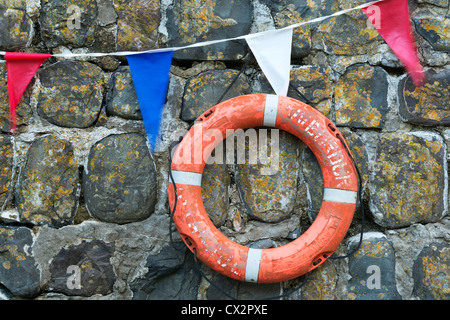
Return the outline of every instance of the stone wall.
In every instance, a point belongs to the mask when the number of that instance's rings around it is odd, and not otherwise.
[[[168,144],[200,114],[215,104],[248,57],[245,43],[237,41],[175,52],[164,115],[161,143],[152,155],[150,151],[126,59],[112,56],[100,58],[61,60],[49,58],[31,83],[18,108],[18,133],[9,136],[8,101],[5,63],[0,63],[0,299],[224,299],[223,295],[196,272],[193,256],[182,246],[175,248],[170,244],[167,192]],[[430,79],[422,89],[415,88],[402,66],[375,30],[370,28],[361,10],[294,30],[291,80],[293,86],[340,127],[363,174],[363,192],[366,214],[362,247],[349,259],[328,261],[309,274],[307,284],[284,299],[450,299],[450,220],[448,214],[448,160],[450,112],[450,40],[449,0],[414,0],[409,3],[420,56]],[[0,50],[55,53],[72,52],[110,52],[182,45],[255,32],[308,20],[360,4],[365,1],[317,0],[241,1],[155,0],[0,0]],[[300,140],[280,132],[280,169],[272,176],[260,175],[261,165],[208,165],[203,176],[203,199],[209,215],[222,232],[235,241],[256,248],[276,247],[299,237],[315,219],[323,194],[321,171],[315,158]],[[228,293],[244,300],[280,295],[299,285],[303,278],[272,285],[245,284],[230,280],[203,267],[203,272]],[[273,93],[257,64],[252,61],[225,98],[258,92]],[[358,209],[348,233],[335,254],[344,255],[358,245],[362,218]],[[301,100],[293,90],[288,95]]]

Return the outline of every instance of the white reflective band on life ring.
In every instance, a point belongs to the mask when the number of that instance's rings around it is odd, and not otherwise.
[[[278,111],[279,97],[280,96],[274,95],[267,95],[266,100],[265,106],[264,115],[263,125],[269,127],[276,127],[276,123]]]
[[[175,184],[180,184],[196,186],[201,186],[202,176],[202,174],[200,173],[181,171],[172,170],[172,174]],[[171,178],[169,175],[169,183],[173,183]]]
[[[254,249],[250,248],[248,252],[245,275],[245,281],[248,282],[255,282],[255,284],[258,280],[259,271],[262,254],[262,250],[260,249]]]
[[[357,192],[353,191],[337,189],[328,188],[324,188],[324,194],[323,201],[325,201],[341,203],[356,204],[357,198]]]

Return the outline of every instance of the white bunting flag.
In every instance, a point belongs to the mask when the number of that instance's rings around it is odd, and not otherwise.
[[[277,95],[286,96],[288,91],[290,78],[291,57],[292,43],[293,29],[281,29],[277,30],[273,30],[254,35],[250,35],[245,38],[256,59],[262,71],[268,80]]]

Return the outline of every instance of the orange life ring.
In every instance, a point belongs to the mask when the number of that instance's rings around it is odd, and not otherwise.
[[[357,173],[350,156],[346,151],[341,134],[329,119],[313,108],[299,101],[287,97],[262,94],[251,94],[231,99],[216,105],[199,117],[175,150],[171,166],[173,180],[169,179],[169,204],[172,209],[175,203],[174,180],[177,190],[177,205],[173,216],[173,220],[181,237],[190,250],[194,252],[198,259],[217,272],[234,279],[242,281],[264,283],[274,283],[294,279],[312,270],[324,262],[336,249],[346,234],[354,216],[358,191]],[[204,157],[198,157],[198,152],[193,152],[196,148],[209,153],[221,142],[208,135],[209,129],[219,130],[225,138],[232,130],[244,129],[252,127],[275,127],[293,134],[303,141],[312,151],[320,164],[324,182],[324,198],[318,215],[308,230],[295,240],[283,246],[267,249],[252,249],[234,242],[221,233],[210,220],[203,204],[201,190],[201,179],[205,164]]]

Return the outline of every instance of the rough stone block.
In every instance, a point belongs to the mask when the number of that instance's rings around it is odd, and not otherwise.
[[[11,138],[5,135],[0,135],[0,211],[2,210],[5,203],[11,193],[12,189],[13,166],[14,156],[14,150]]]
[[[302,288],[301,292],[301,296],[303,300],[333,300],[337,299],[336,294],[336,288],[339,276],[335,266],[331,261],[330,261],[323,264],[316,269],[313,270],[308,276],[308,280]]]
[[[40,273],[35,264],[35,261],[30,250],[33,243],[33,236],[30,229],[23,227],[16,228],[14,227],[0,227],[0,284],[4,286],[15,296],[26,298],[34,298],[39,294],[40,288]]]
[[[144,276],[136,279],[130,284],[134,300],[196,300],[201,279],[201,275],[195,271],[194,258],[191,252],[181,243],[175,243],[176,249],[170,246],[165,246],[159,254],[149,256],[145,266],[148,271]]]
[[[358,128],[383,128],[389,110],[388,99],[388,76],[386,71],[379,67],[374,67],[363,64],[357,64],[348,68],[346,72],[338,81],[335,88],[336,116],[336,124],[339,126],[346,126]]]
[[[229,204],[228,190],[230,183],[230,177],[228,173],[227,165],[224,163],[214,163],[212,164],[206,164],[202,178],[202,196],[204,205],[209,217],[216,227],[222,226],[226,221],[228,212]]]
[[[291,70],[290,78],[291,84],[307,98],[313,105],[316,108],[327,117],[331,116],[333,88],[332,85],[333,80],[332,69],[328,67],[316,66],[302,66]],[[301,99],[295,91],[290,88],[288,95],[297,99]]]
[[[144,136],[134,133],[112,135],[105,138],[96,143],[91,149],[83,176],[84,196],[86,207],[92,216],[102,221],[122,224],[142,220],[148,218],[154,210],[157,196],[157,181],[155,165]]]
[[[33,142],[28,151],[26,156],[26,160],[20,171],[15,197],[16,205],[20,215],[21,222],[31,223],[37,225],[47,225],[55,227],[59,227],[72,223],[78,205],[79,189],[79,178],[78,165],[74,155],[72,146],[69,142],[59,139],[52,135],[46,135]]]
[[[38,111],[39,115],[51,123],[63,127],[86,128],[92,126],[98,118],[102,107],[103,95],[105,80],[101,69],[93,64],[86,62],[67,61],[69,60],[56,63],[38,72],[41,85],[38,98]]]
[[[114,252],[115,247],[114,243],[108,243],[98,240],[93,240],[89,242],[85,241],[78,245],[72,245],[67,248],[62,248],[52,261],[49,269],[51,276],[48,284],[50,291],[63,293],[69,296],[91,296],[95,294],[101,294],[105,295],[112,292],[114,283],[116,279],[111,261],[110,261]]]
[[[410,77],[406,76],[399,81],[398,91],[399,99],[399,114],[403,121],[410,123],[419,124],[428,126],[439,125],[450,125],[450,111],[447,109],[450,104],[450,69],[444,69],[438,72],[431,69],[426,71],[427,81],[423,87],[417,88],[413,83]]]
[[[286,27],[298,23],[310,20],[317,16],[317,10],[318,1],[304,1],[300,0],[290,1],[283,0],[279,1],[275,1],[263,0],[262,3],[268,6],[277,29]],[[311,32],[312,26],[309,24],[294,29],[293,39],[292,54],[292,58],[299,58],[309,55],[311,48]]]
[[[158,38],[158,27],[160,23],[160,1],[154,0],[113,0],[113,4],[118,17],[117,26],[117,51],[135,51],[146,50],[155,48]]]
[[[413,271],[414,283],[414,294],[422,300],[450,300],[450,246],[445,243],[434,243],[421,251],[414,263]]]
[[[395,257],[394,250],[390,241],[381,233],[365,233],[360,249],[349,259],[349,274],[351,277],[347,285],[347,298],[353,300],[399,300],[401,297],[396,288],[395,272]],[[356,235],[349,240],[348,247],[349,252],[355,249],[360,239],[360,235]]]
[[[8,1],[2,0],[0,3],[0,26],[1,33],[0,34],[0,50],[5,51],[14,51],[22,49],[29,46],[31,44],[33,32],[33,22],[27,14],[26,1]]]
[[[106,107],[107,114],[118,116],[126,119],[137,120],[142,120],[142,117],[138,99],[135,90],[130,70],[128,66],[122,66],[124,67],[119,67],[117,71],[113,73],[110,83],[110,89],[107,96]]]
[[[168,46],[172,47],[183,46],[205,41],[230,38],[248,34],[251,28],[253,15],[253,6],[251,2],[247,1],[226,1],[208,0],[204,1],[198,0],[174,0],[172,5],[167,11],[167,16]],[[190,49],[187,49],[175,52],[174,58],[182,60],[240,60],[246,55],[246,45],[245,40],[242,41],[227,41],[219,44]]]
[[[206,111],[217,104],[217,102],[238,74],[238,71],[232,70],[213,70],[200,73],[200,74],[189,79],[186,84],[180,118],[184,121],[190,122],[195,120]],[[224,101],[231,98],[250,93],[250,85],[246,76],[241,74],[225,96],[223,100]]]
[[[96,0],[43,0],[41,3],[41,11],[39,20],[41,35],[47,47],[52,48],[63,46],[77,48],[91,45],[94,41],[94,37],[96,26],[96,22],[98,10]]]
[[[383,41],[377,30],[373,28],[369,28],[367,24],[367,16],[360,10],[351,13],[328,19],[322,22],[314,29],[312,37],[313,48],[321,49],[329,54],[349,56],[356,55],[361,55],[376,51],[376,49]],[[345,8],[338,5],[336,1],[327,1],[326,7],[331,9],[327,9],[322,12],[322,16],[336,12]],[[346,1],[346,8],[352,5],[350,1]]]
[[[410,132],[402,133],[394,133],[382,134],[377,145],[375,165],[369,185],[370,195],[370,207],[375,222],[383,227],[392,228],[404,227],[416,223],[437,222],[447,211],[447,190],[448,186],[447,173],[446,144],[440,136],[432,132]]]
[[[242,202],[248,214],[251,218],[265,222],[275,223],[283,220],[291,216],[294,210],[297,188],[297,184],[299,177],[298,173],[300,165],[299,158],[299,147],[300,143],[298,138],[284,131],[277,131],[276,136],[272,130],[267,130],[267,145],[262,137],[261,131],[250,129],[245,132],[249,139],[248,144],[246,143],[246,153],[245,162],[240,163],[238,154],[238,159],[235,178]],[[267,151],[266,155],[260,152],[261,146],[267,147]],[[244,133],[236,142],[238,147],[242,143]],[[250,156],[256,156],[256,162]],[[249,146],[256,146],[251,151]]]
[[[417,17],[413,18],[414,23],[416,27],[417,32],[427,41],[431,44],[434,49],[439,51],[450,52],[450,40],[448,35],[450,34],[450,18],[447,16],[428,16],[424,17]]]

